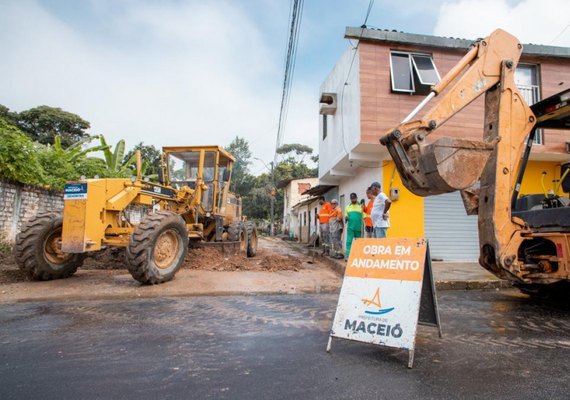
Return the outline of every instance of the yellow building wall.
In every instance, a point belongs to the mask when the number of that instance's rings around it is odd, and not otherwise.
[[[393,201],[390,211],[390,220],[391,226],[387,233],[388,237],[424,237],[424,198],[413,194],[405,188],[395,167],[393,161],[385,161],[383,164],[383,191],[388,197],[391,188],[398,188],[400,191],[400,197],[398,201]],[[544,182],[546,189],[554,188],[554,183],[551,181],[560,179],[560,162],[530,161],[529,160],[521,186],[521,194],[526,194],[543,193],[541,181],[542,171],[547,172]]]
[[[541,178],[543,171],[547,173],[544,178],[544,185],[546,190],[555,189],[555,184],[553,180],[560,180],[561,163],[557,162],[535,161],[530,161],[527,165],[521,186],[521,194],[534,194],[545,193],[541,182]],[[559,194],[564,195],[560,190]]]
[[[391,188],[398,188],[400,192],[400,196],[398,201],[393,201],[390,210],[390,227],[387,232],[388,237],[424,237],[424,198],[413,194],[404,187],[398,173],[395,169],[395,165],[393,161],[385,161],[383,164],[383,190],[386,195],[389,196]]]

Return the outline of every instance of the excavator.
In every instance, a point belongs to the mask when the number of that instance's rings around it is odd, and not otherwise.
[[[430,88],[430,94],[397,126],[381,136],[380,143],[385,146],[393,159],[405,187],[418,196],[431,196],[459,190],[468,215],[478,215],[478,229],[480,248],[479,264],[498,277],[511,281],[525,293],[539,296],[551,293],[570,292],[570,200],[558,191],[570,192],[570,163],[562,164],[561,177],[555,189],[542,194],[519,196],[521,184],[537,130],[541,128],[570,129],[570,88],[529,107],[515,84],[514,75],[523,47],[518,38],[498,28],[489,36],[474,43],[463,58],[436,84]],[[483,133],[481,140],[433,135],[451,118],[483,94],[485,105]],[[437,104],[425,111],[420,119],[413,119],[435,96],[440,96]]]

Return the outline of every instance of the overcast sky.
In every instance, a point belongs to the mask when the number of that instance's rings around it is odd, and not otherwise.
[[[93,134],[104,134],[111,143],[124,137],[128,148],[141,141],[157,146],[170,145],[227,144],[237,135],[247,138],[255,156],[270,162],[275,146],[290,5],[290,0],[211,1],[173,0],[74,0],[0,0],[0,103],[18,111],[45,104],[76,113],[91,122]],[[570,46],[570,0],[412,0],[400,1],[376,0],[368,23],[370,27],[472,39],[485,36],[498,26],[516,35],[525,43]],[[301,142],[318,150],[318,88],[349,43],[343,38],[345,26],[361,26],[369,0],[305,0],[293,87],[284,139],[285,143]],[[263,172],[263,166],[256,162],[251,168],[255,174]]]

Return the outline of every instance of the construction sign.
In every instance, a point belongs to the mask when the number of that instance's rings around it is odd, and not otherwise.
[[[354,241],[347,265],[327,349],[329,352],[333,337],[404,349],[409,350],[409,362],[407,366],[412,367],[416,333],[418,322],[440,327],[427,241],[423,239],[397,238],[359,239]]]

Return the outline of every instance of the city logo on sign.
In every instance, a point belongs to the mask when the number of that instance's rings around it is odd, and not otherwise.
[[[376,292],[375,293],[372,297],[371,299],[362,299],[362,302],[367,306],[374,306],[378,308],[377,311],[366,310],[365,312],[366,314],[377,315],[386,314],[394,310],[395,309],[394,307],[382,309],[382,308],[380,300],[380,288],[377,288]]]

